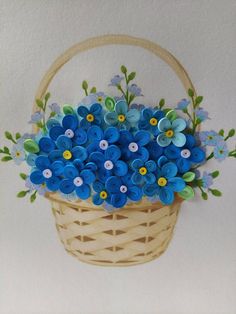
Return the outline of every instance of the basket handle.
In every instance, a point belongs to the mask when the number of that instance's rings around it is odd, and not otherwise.
[[[35,99],[41,99],[45,94],[50,83],[60,68],[76,55],[79,53],[98,47],[115,44],[116,45],[126,45],[137,46],[145,49],[151,52],[160,58],[170,66],[176,74],[182,83],[187,92],[190,87],[195,93],[195,89],[185,69],[175,57],[168,51],[157,44],[148,40],[140,38],[130,36],[126,35],[105,35],[97,37],[91,38],[84,41],[76,44],[67,50],[55,60],[46,73],[42,79],[38,88],[36,92]],[[33,112],[39,111],[37,106],[35,101],[33,107]],[[35,127],[33,131],[37,131],[37,127]]]

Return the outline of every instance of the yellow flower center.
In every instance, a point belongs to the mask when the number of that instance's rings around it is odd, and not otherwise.
[[[47,187],[46,186],[46,183],[42,183],[41,186],[43,188]]]
[[[101,191],[99,195],[101,199],[106,199],[107,197],[108,196],[106,191]]]
[[[125,115],[121,114],[117,116],[119,117],[118,118],[119,122],[124,122],[125,120]]]
[[[163,186],[162,187],[166,185],[167,183],[167,182],[166,178],[162,177],[160,177],[157,182],[159,186]]]
[[[20,151],[16,151],[16,157],[20,157],[21,156],[21,152]]]
[[[69,150],[65,150],[63,153],[63,158],[67,160],[71,159],[72,157],[72,155],[70,151]]]
[[[208,137],[209,140],[212,140],[213,138],[210,134]]]
[[[142,175],[144,175],[148,172],[147,171],[146,167],[142,167],[139,169],[139,173]]]
[[[94,120],[94,116],[92,114],[88,114],[86,117],[87,121],[89,122],[93,122]]]
[[[102,102],[103,101],[103,97],[102,96],[98,96],[97,99],[98,102]]]
[[[159,121],[155,118],[151,118],[150,121],[149,121],[152,126],[156,126],[158,122]]]
[[[170,129],[165,132],[166,137],[171,138],[169,137],[173,137],[174,133],[173,130]]]

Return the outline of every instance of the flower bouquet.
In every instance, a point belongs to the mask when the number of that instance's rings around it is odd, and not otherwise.
[[[98,208],[96,217],[91,219],[94,221],[101,217],[106,219],[106,232],[103,228],[100,220],[97,229],[109,235],[109,244],[102,243],[98,250],[108,251],[111,246],[111,251],[119,251],[119,245],[113,237],[122,237],[126,226],[124,222],[126,215],[133,215],[135,207],[145,203],[144,210],[132,218],[135,222],[132,226],[131,238],[135,238],[136,244],[151,243],[154,238],[142,233],[142,224],[156,234],[162,230],[156,229],[156,220],[164,219],[159,212],[168,205],[170,209],[181,200],[188,200],[193,198],[197,189],[205,201],[210,193],[214,196],[221,196],[221,191],[212,187],[213,181],[219,174],[218,170],[200,173],[199,168],[213,158],[222,161],[227,157],[236,157],[236,149],[228,150],[227,141],[234,136],[236,130],[200,131],[200,125],[209,118],[208,113],[202,106],[203,97],[195,95],[193,89],[188,89],[188,98],[178,102],[174,109],[167,107],[163,98],[156,105],[142,104],[136,100],[143,96],[141,89],[134,82],[136,72],[129,72],[125,66],[121,66],[121,74],[113,76],[109,85],[119,91],[114,97],[98,91],[95,87],[89,88],[87,82],[83,81],[82,86],[86,97],[76,105],[64,105],[62,109],[57,103],[49,104],[50,94],[46,93],[43,99],[36,99],[37,111],[33,113],[29,122],[34,125],[37,132],[33,134],[26,133],[22,136],[19,132],[14,135],[6,130],[5,137],[13,144],[12,148],[5,146],[0,150],[3,162],[14,161],[18,166],[25,161],[29,167],[28,173],[20,173],[20,177],[25,181],[25,188],[16,195],[21,198],[29,195],[31,203],[35,201],[37,195],[45,195],[53,201],[54,214],[60,216],[56,226],[66,234],[66,240],[62,240],[69,251],[78,256],[94,255],[75,244],[71,243],[74,238],[93,247],[95,231],[83,232],[89,220],[89,208]],[[80,234],[72,228],[69,232],[62,219],[63,210],[54,197],[61,199],[59,203],[70,207],[70,214],[65,220],[80,227]],[[149,255],[135,246],[131,255],[136,256]],[[146,222],[139,221],[141,216],[155,212],[155,219],[150,216]],[[119,261],[123,263],[127,255],[109,259],[114,263]],[[124,224],[114,228],[114,218],[120,217],[117,222]],[[93,257],[90,262],[103,262]],[[79,212],[79,218],[73,217]],[[81,216],[84,211],[85,220]],[[130,262],[137,263],[137,259]],[[158,255],[152,254],[152,258]]]

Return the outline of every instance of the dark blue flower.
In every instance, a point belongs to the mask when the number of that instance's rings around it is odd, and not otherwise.
[[[150,140],[150,133],[146,131],[142,130],[139,131],[134,134],[136,135],[132,135],[132,133],[126,130],[122,130],[121,132],[120,130],[120,137],[118,142],[121,149],[122,154],[122,158],[126,160],[142,159],[143,161],[147,161],[149,157],[149,153],[147,149],[144,146],[148,144]]]
[[[111,202],[112,206],[116,208],[120,208],[124,206],[129,198],[130,200],[135,201],[139,201],[142,197],[142,192],[141,188],[133,184],[131,179],[131,175],[129,172],[128,174],[122,177],[118,178],[114,176],[110,177],[106,182],[106,190],[110,193],[111,197]]]
[[[138,184],[136,185],[142,184],[145,182],[149,183],[150,184],[154,183],[155,179],[155,175],[153,173],[156,169],[156,163],[152,160],[151,160],[144,162],[144,161],[140,159],[136,159],[131,163],[131,167],[134,171],[131,178],[133,184]]]
[[[88,169],[84,169],[80,172],[73,164],[69,164],[64,167],[64,169],[63,173],[65,178],[60,182],[59,188],[61,192],[65,194],[69,194],[75,191],[77,195],[79,198],[84,200],[90,197],[91,191],[90,184],[95,181],[95,175],[92,171]]]
[[[81,145],[86,143],[87,139],[87,135],[84,129],[80,128],[79,127],[79,123],[78,118],[76,115],[68,114],[67,116],[66,114],[62,120],[62,126],[59,122],[55,126],[55,122],[49,129],[49,135],[55,142],[60,135],[64,135],[71,139],[73,143],[74,144]]]
[[[30,176],[30,180],[33,184],[37,184],[38,185],[46,183],[47,188],[51,191],[57,191],[59,187],[60,182],[60,178],[57,176],[61,176],[63,172],[64,168],[64,163],[61,161],[57,161],[51,162],[48,157],[44,156],[38,156],[35,161],[35,167],[32,172]]]
[[[154,111],[154,110],[150,108],[147,108],[143,109],[141,114],[141,118],[139,122],[139,129],[149,130],[152,134],[156,135],[159,133],[157,125],[158,125],[159,120],[161,120],[165,115],[163,111],[159,110]]]
[[[156,161],[162,154],[163,152],[163,147],[160,146],[156,141],[157,140],[153,140],[149,142],[146,147],[149,153],[149,159]]]
[[[111,202],[111,198],[108,192],[105,187],[105,186],[106,185],[99,181],[95,181],[93,184],[93,190],[97,193],[93,195],[93,199],[92,199],[94,204],[96,205],[100,205],[104,202],[108,203],[109,205]]]
[[[178,192],[182,191],[185,187],[185,183],[183,179],[179,177],[176,177],[178,170],[176,165],[172,162],[168,162],[159,168],[157,169],[156,173],[155,182],[152,184],[148,184],[144,185],[143,190],[144,194],[150,197],[153,197],[154,195],[158,195],[162,203],[166,205],[172,204],[174,200],[174,192]]]
[[[118,129],[114,127],[109,127],[103,131],[100,127],[96,126],[92,126],[88,129],[87,136],[88,134],[88,139],[90,143],[87,148],[88,154],[89,154],[95,151],[105,151],[109,146],[109,145],[114,143],[118,140],[120,135]]]
[[[192,135],[188,134],[187,136],[186,134],[186,142],[184,146],[180,148],[175,146],[172,144],[165,148],[164,153],[166,157],[170,160],[177,160],[175,161],[180,173],[184,173],[190,170],[191,167],[193,163],[201,163],[205,160],[206,156],[205,152],[200,148],[196,146],[196,141],[194,137]]]
[[[82,161],[84,161],[87,157],[87,152],[85,148],[81,146],[77,146],[73,147],[71,139],[64,135],[60,135],[57,139],[56,143],[57,149],[51,151],[48,156],[50,160],[54,161],[57,160],[61,160],[65,162],[73,161],[74,159],[78,159]]]
[[[124,161],[120,160],[119,160],[121,156],[121,152],[119,148],[115,145],[111,145],[103,152],[105,153],[99,152],[95,152],[91,153],[89,160],[93,162],[98,165],[98,176],[100,181],[105,182],[107,178],[113,175],[119,176],[123,176],[127,174],[128,170],[128,166],[127,165]]]
[[[87,129],[92,125],[100,125],[102,121],[102,108],[101,104],[97,103],[95,103],[91,105],[90,109],[82,105],[78,107],[77,111],[79,116],[83,118],[82,119],[80,123],[80,126],[85,129]]]

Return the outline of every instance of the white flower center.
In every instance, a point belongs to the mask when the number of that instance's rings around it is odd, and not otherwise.
[[[120,192],[122,193],[126,193],[127,191],[127,187],[125,185],[121,185],[120,188]]]
[[[181,156],[184,158],[188,158],[192,155],[191,154],[190,150],[186,149],[183,149],[181,152]]]
[[[45,169],[45,171],[44,169],[42,173],[45,178],[49,178],[52,177],[52,171],[49,169]]]
[[[74,133],[73,130],[69,129],[68,128],[65,132],[65,136],[67,136],[69,138],[73,138],[74,137]]]
[[[131,152],[134,152],[138,151],[138,147],[137,143],[133,142],[131,142],[128,147]]]
[[[80,177],[76,177],[73,181],[74,185],[78,187],[82,185],[83,183],[83,179]]]
[[[108,143],[106,140],[101,140],[99,143],[99,145],[100,149],[105,150],[107,149],[109,144]]]
[[[112,170],[114,166],[112,161],[108,160],[106,162],[105,160],[104,167],[104,168],[108,170]]]

